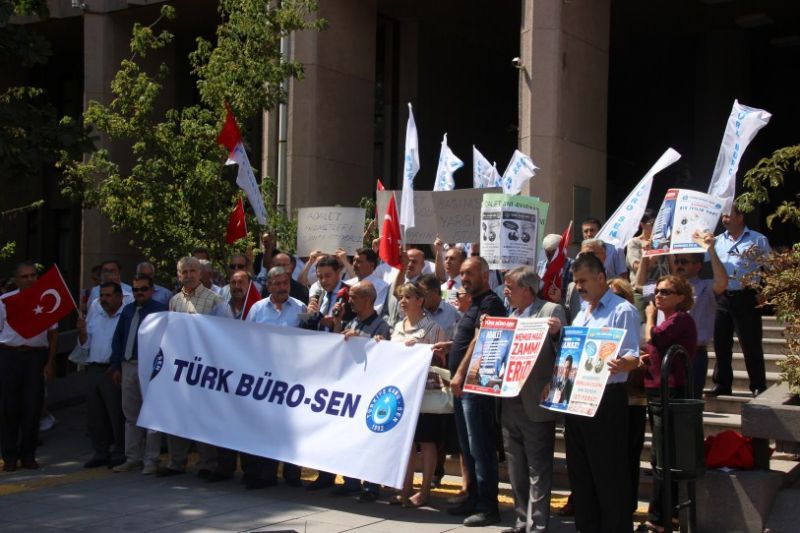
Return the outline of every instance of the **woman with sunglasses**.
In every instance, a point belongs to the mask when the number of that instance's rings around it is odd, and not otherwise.
[[[682,346],[690,357],[696,352],[697,332],[694,320],[688,312],[693,306],[693,290],[691,284],[686,280],[677,276],[669,275],[659,278],[654,294],[656,300],[647,306],[644,339],[646,343],[644,349],[645,353],[640,359],[640,364],[647,364],[644,383],[649,405],[653,402],[660,402],[661,372],[663,358],[669,348],[676,344]],[[664,516],[661,507],[661,495],[664,488],[658,479],[654,479],[648,514],[648,520],[645,524],[647,531],[661,532],[665,531],[665,523],[671,525],[672,516]],[[672,362],[669,378],[669,390],[671,398],[687,398],[687,391],[685,363],[681,357]],[[673,501],[677,501],[677,484],[673,481],[671,489],[673,493]],[[663,312],[664,318],[660,324],[656,325],[658,311]],[[655,448],[653,448],[652,461],[655,465]],[[650,423],[653,428],[652,410],[650,416]]]

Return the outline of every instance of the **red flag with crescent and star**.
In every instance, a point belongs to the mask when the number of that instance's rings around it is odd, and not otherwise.
[[[34,337],[52,326],[77,308],[75,303],[57,266],[54,265],[30,287],[13,295],[2,299],[6,309],[8,324],[21,336],[26,339]]]
[[[381,234],[379,253],[380,258],[386,263],[391,266],[397,268],[401,268],[400,249],[400,241],[401,237],[399,221],[394,196],[395,195],[391,195],[387,208],[383,223]]]
[[[247,236],[247,231],[245,218],[245,214],[241,197],[239,197],[229,218],[226,234],[226,243],[230,245],[234,244],[238,240]]]

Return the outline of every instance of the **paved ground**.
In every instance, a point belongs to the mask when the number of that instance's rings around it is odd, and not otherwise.
[[[54,412],[59,421],[54,429],[42,435],[43,443],[39,450],[39,459],[43,467],[37,471],[20,470],[14,473],[0,473],[0,532],[87,531],[131,533],[149,531],[198,532],[270,531],[325,532],[357,531],[362,532],[389,532],[498,531],[511,524],[513,518],[506,486],[502,506],[503,527],[481,528],[463,528],[458,518],[447,516],[445,499],[456,487],[457,479],[446,479],[446,489],[438,491],[430,507],[419,509],[404,509],[381,501],[371,504],[363,504],[351,498],[334,498],[282,485],[257,491],[246,491],[234,481],[209,484],[190,474],[169,478],[155,478],[137,473],[114,473],[105,468],[86,470],[81,465],[90,458],[84,404],[60,409]],[[552,533],[574,531],[573,524],[554,515],[551,524]],[[555,496],[554,504],[561,505],[564,494]]]

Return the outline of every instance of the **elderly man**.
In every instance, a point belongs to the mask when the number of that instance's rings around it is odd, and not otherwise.
[[[113,380],[110,362],[112,351],[112,341],[122,310],[122,290],[119,284],[112,282],[103,282],[100,286],[99,303],[102,311],[90,313],[88,320],[79,317],[77,322],[79,342],[83,348],[88,349],[87,370],[87,393],[88,429],[94,452],[93,457],[84,464],[84,468],[92,468],[105,465],[115,467],[125,462],[125,453],[124,418],[122,410],[122,401],[120,389]]]
[[[290,274],[294,272],[297,262],[295,257],[282,252],[276,254],[272,259],[272,266],[277,266],[282,268]],[[289,295],[307,305],[309,302],[309,289],[290,276],[290,290]],[[264,297],[270,296],[269,294],[266,285],[262,293]]]
[[[124,472],[140,470],[147,476],[157,473],[161,444],[161,434],[138,426],[137,422],[143,399],[141,395],[138,371],[138,344],[137,335],[139,326],[146,316],[152,313],[167,311],[168,306],[156,300],[153,279],[146,274],[137,274],[133,280],[134,302],[123,307],[111,341],[111,364],[112,378],[117,387],[121,386],[121,403],[125,421],[125,462],[113,468],[114,472]]]
[[[552,466],[555,443],[555,431],[556,413],[538,406],[543,388],[551,381],[561,324],[567,320],[562,306],[536,297],[539,287],[539,278],[530,268],[518,267],[506,273],[504,294],[513,310],[510,316],[522,318],[548,318],[552,333],[545,339],[536,363],[518,396],[510,398],[503,398],[501,402],[501,423],[509,476],[513,490],[516,519],[515,524],[507,533],[528,533],[532,531],[546,531],[549,525]]]
[[[251,278],[247,271],[243,270],[237,270],[231,274],[229,285],[227,285],[229,296],[228,304],[233,318],[238,319],[242,319],[247,293],[249,289]]]
[[[163,304],[166,308],[169,304],[169,301],[173,295],[172,291],[162,286],[153,283],[152,290],[152,294],[151,298],[156,301]],[[153,282],[155,279],[155,268],[153,264],[149,262],[141,262],[136,267],[136,275],[141,275],[149,277]]]
[[[422,288],[425,294],[424,305],[424,310],[443,330],[446,336],[445,340],[452,340],[455,333],[455,328],[460,316],[455,307],[442,299],[442,294],[441,285],[438,278],[432,274],[424,274],[417,280],[417,284]]]
[[[18,264],[14,272],[15,290],[4,293],[0,299],[0,390],[2,397],[0,415],[0,445],[4,462],[4,472],[16,471],[19,461],[24,469],[35,469],[39,467],[35,457],[44,393],[45,379],[52,378],[54,361],[57,345],[57,325],[30,338],[21,337],[7,322],[6,308],[2,300],[28,289],[36,282],[38,275],[35,263],[26,261]]]
[[[455,290],[461,288],[460,269],[461,265],[466,258],[466,254],[461,246],[450,246],[446,251],[442,240],[437,238],[433,246],[435,254],[435,272],[437,277],[442,283],[446,291]]]
[[[122,288],[123,294],[129,299],[127,303],[132,300],[131,286],[121,281],[121,265],[119,261],[115,260],[106,260],[101,265],[101,275],[100,279],[101,283],[106,282],[111,282],[119,284]],[[87,310],[91,310],[92,303],[99,297],[100,285],[98,284],[93,287],[89,295],[86,307]]]
[[[749,387],[755,397],[766,389],[766,375],[762,341],[763,330],[757,290],[752,287],[760,281],[757,273],[760,268],[758,258],[770,253],[770,246],[765,236],[747,227],[742,213],[734,206],[730,214],[722,214],[722,221],[725,231],[717,237],[715,247],[716,251],[729,279],[727,290],[718,296],[714,330],[714,346],[716,364],[713,375],[714,386],[710,395],[729,395],[732,391],[733,374],[732,365],[733,334],[737,335],[741,345],[750,382]]]
[[[230,256],[228,264],[228,277],[229,283],[222,287],[221,288],[219,293],[227,303],[231,298],[231,294],[230,279],[234,273],[239,271],[243,272],[249,276],[252,274],[250,266],[250,260],[246,254],[237,253]],[[263,287],[262,283],[256,280],[254,280],[257,289],[261,294]]]
[[[267,286],[270,296],[255,303],[250,310],[246,320],[257,323],[285,327],[301,327],[301,315],[306,313],[307,309],[304,303],[289,296],[291,274],[282,267],[274,266],[267,273]],[[277,481],[277,474],[278,462],[272,459],[249,456],[243,455],[244,484],[248,490],[257,489],[275,485]],[[283,470],[283,477],[287,484],[298,487],[302,485],[300,474],[300,467],[289,463],[284,463]]]
[[[611,374],[594,418],[567,414],[565,418],[565,433],[569,479],[576,510],[576,528],[583,533],[629,531],[631,522],[631,487],[628,463],[628,398],[625,386],[628,372],[638,367],[640,323],[640,314],[635,307],[609,289],[602,261],[594,254],[582,253],[572,264],[575,289],[585,304],[573,321],[574,326],[622,328],[626,331],[618,357],[607,362]],[[543,395],[550,391],[546,387]]]
[[[373,284],[369,281],[363,280],[353,285],[350,290],[350,304],[356,316],[342,327],[341,312],[336,318],[335,331],[342,331],[346,340],[355,336],[372,338],[377,337],[384,339],[389,339],[391,335],[391,330],[384,320],[379,316],[374,307],[377,293]],[[359,480],[345,476],[343,485],[335,488],[329,493],[333,496],[346,496],[350,494],[359,493],[359,501],[366,502],[372,502],[378,499],[380,486],[374,483]]]
[[[489,264],[482,257],[469,257],[461,266],[462,287],[471,295],[472,305],[458,323],[453,341],[438,343],[433,346],[433,351],[441,356],[449,350],[447,361],[453,377],[451,385],[455,398],[454,411],[459,441],[469,475],[466,501],[448,510],[448,514],[467,515],[463,523],[469,527],[480,527],[500,522],[498,506],[498,466],[496,453],[495,416],[495,398],[476,394],[462,394],[461,387],[465,380],[475,336],[482,316],[506,316],[506,311],[502,301],[489,287]]]
[[[177,264],[178,277],[182,287],[181,291],[174,295],[170,301],[168,309],[172,312],[180,312],[192,314],[201,314],[228,317],[232,316],[229,308],[221,297],[204,286],[201,282],[203,270],[202,260],[192,257],[183,257]],[[157,476],[162,477],[183,474],[186,468],[190,441],[181,437],[169,435],[167,439],[169,451],[169,463],[166,468],[159,470]],[[208,444],[197,442],[197,447],[200,457],[198,464],[198,477],[204,479],[208,478],[216,467],[216,448]]]
[[[214,283],[214,277],[215,275],[211,261],[206,259],[198,259],[201,266],[200,275],[201,282],[204,287],[219,295],[222,295],[222,288]]]

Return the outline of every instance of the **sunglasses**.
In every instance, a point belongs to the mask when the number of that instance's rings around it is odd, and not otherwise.
[[[243,264],[229,264],[229,268],[232,270],[236,270],[245,269],[247,265]]]
[[[655,295],[659,295],[668,296],[678,294],[676,290],[661,288],[663,289],[656,289],[654,292]]]
[[[143,293],[147,292],[151,290],[151,287],[133,287],[132,290],[132,292],[137,293]]]

